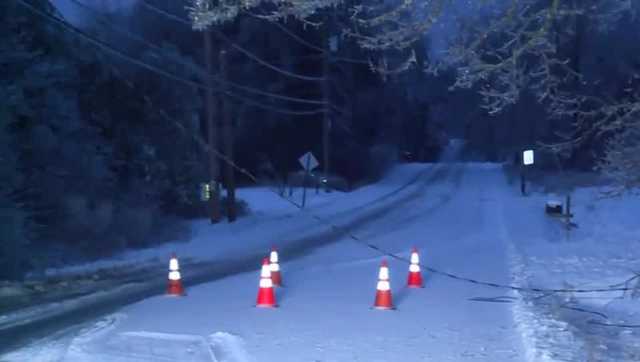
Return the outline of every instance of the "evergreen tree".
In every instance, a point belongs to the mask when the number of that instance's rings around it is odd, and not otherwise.
[[[21,278],[28,267],[29,257],[27,250],[28,243],[27,222],[27,213],[16,200],[15,193],[20,188],[22,181],[21,175],[18,169],[18,159],[15,144],[12,137],[11,130],[12,123],[5,105],[0,105],[0,185],[3,185],[0,189],[0,266],[0,279],[13,278]]]

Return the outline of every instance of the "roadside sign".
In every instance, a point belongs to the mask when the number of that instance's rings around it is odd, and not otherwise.
[[[302,156],[298,159],[300,163],[305,170],[310,172],[312,170],[319,166],[319,162],[318,161],[313,155],[311,152],[307,152]]]
[[[303,191],[302,208],[304,208],[306,201],[306,193],[307,179],[310,172],[314,169],[319,166],[319,162],[316,159],[311,152],[307,152],[302,156],[298,159],[300,163],[305,170],[303,182]]]
[[[523,153],[523,164],[526,166],[535,164],[534,163],[534,151],[532,150],[525,150]]]

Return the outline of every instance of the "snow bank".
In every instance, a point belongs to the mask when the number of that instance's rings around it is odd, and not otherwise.
[[[38,331],[43,323],[53,324],[68,323],[80,316],[87,318],[95,311],[113,310],[120,306],[161,292],[166,282],[166,260],[159,260],[154,266],[152,257],[159,254],[169,255],[175,249],[180,257],[184,280],[189,285],[253,269],[271,245],[277,245],[279,249],[292,255],[299,255],[321,245],[338,240],[344,233],[344,228],[363,226],[385,215],[387,210],[394,205],[411,199],[416,193],[425,188],[433,177],[429,175],[430,165],[406,165],[390,176],[401,183],[389,181],[379,187],[369,186],[367,195],[349,194],[324,207],[302,212],[296,209],[292,212],[286,211],[275,211],[260,218],[246,218],[234,224],[202,225],[201,234],[197,235],[188,243],[177,244],[139,252],[119,263],[102,262],[120,270],[126,270],[128,266],[140,268],[146,262],[150,265],[129,282],[119,280],[115,289],[108,289],[81,297],[60,302],[34,306],[0,316],[0,337],[12,334],[17,329],[23,331],[37,325]],[[315,218],[316,214],[343,228],[336,228],[329,224],[320,223]]]
[[[611,199],[602,199],[598,188],[580,188],[571,194],[573,221],[579,226],[568,231],[558,219],[543,215],[544,202],[550,198],[564,200],[564,195],[535,193],[526,198],[514,200],[507,212],[520,217],[518,222],[510,223],[509,234],[513,242],[512,268],[516,284],[550,288],[601,288],[615,285],[619,287],[640,268],[640,222],[640,200],[633,196]],[[639,330],[598,326],[594,323],[615,323],[640,325],[640,305],[629,301],[629,293],[609,292],[584,294],[523,294],[515,309],[516,318],[522,327],[522,333],[526,342],[530,361],[637,361],[640,357]]]
[[[266,247],[279,243],[279,239],[295,234],[301,234],[310,230],[319,230],[318,221],[311,218],[310,214],[333,218],[349,214],[393,197],[400,191],[433,165],[405,164],[394,167],[379,183],[368,185],[349,193],[335,191],[328,193],[322,191],[317,195],[313,189],[307,189],[307,204],[306,211],[302,212],[292,204],[281,198],[269,188],[263,187],[242,188],[237,191],[238,197],[246,201],[251,211],[249,215],[232,224],[222,223],[214,225],[203,219],[193,222],[191,226],[191,237],[187,240],[179,240],[149,249],[129,251],[115,257],[84,264],[46,270],[45,276],[58,276],[74,274],[89,274],[101,269],[122,268],[133,265],[138,267],[166,263],[170,254],[176,251],[182,262],[191,261],[195,262],[214,259],[226,255],[255,249],[259,246]],[[302,190],[298,188],[292,197],[296,203],[301,203]]]

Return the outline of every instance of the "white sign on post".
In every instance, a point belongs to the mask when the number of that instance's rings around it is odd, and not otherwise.
[[[300,157],[299,160],[300,163],[305,170],[309,172],[319,166],[319,162],[318,161],[313,155],[311,152],[307,152],[307,153]]]
[[[523,164],[526,166],[535,164],[534,163],[534,151],[532,150],[525,150],[523,153]]]

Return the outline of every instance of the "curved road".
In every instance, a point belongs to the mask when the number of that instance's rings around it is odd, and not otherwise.
[[[404,288],[407,265],[391,260],[392,284],[397,309],[394,313],[370,310],[380,255],[347,237],[349,232],[381,248],[404,255],[415,245],[422,251],[422,262],[441,270],[498,283],[511,283],[510,250],[503,205],[516,195],[509,190],[499,165],[449,163],[439,165],[393,200],[364,212],[357,218],[336,229],[322,239],[313,238],[281,251],[287,287],[278,290],[280,308],[272,313],[250,307],[255,295],[256,273],[239,273],[192,288],[189,296],[181,299],[154,297],[117,310],[115,315],[89,323],[89,329],[79,335],[76,330],[51,338],[35,347],[9,355],[8,362],[44,353],[59,356],[61,361],[141,361],[160,360],[158,354],[180,360],[188,350],[193,361],[243,362],[248,361],[439,361],[525,361],[525,354],[513,304],[515,296],[499,290],[469,284],[437,276],[426,275],[426,288],[414,291]],[[178,347],[165,350],[170,344]]]

